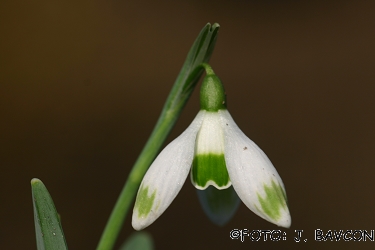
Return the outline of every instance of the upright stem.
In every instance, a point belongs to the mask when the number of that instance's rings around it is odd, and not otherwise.
[[[184,64],[168,97],[157,123],[148,141],[143,149],[131,171],[112,212],[103,233],[98,245],[97,250],[112,250],[114,245],[130,207],[132,204],[137,191],[144,175],[159,151],[169,133],[177,120],[200,77],[203,71],[199,64],[208,62],[211,56],[216,42],[219,25],[215,23],[212,27],[209,22],[201,31],[191,48],[188,54]]]

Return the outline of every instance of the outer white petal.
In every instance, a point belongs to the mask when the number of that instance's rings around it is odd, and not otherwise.
[[[157,157],[152,164],[144,177],[138,192],[135,205],[133,210],[132,223],[133,229],[140,230],[146,227],[152,223],[164,212],[174,199],[182,187],[186,179],[192,164],[194,153],[194,149],[196,136],[200,128],[202,121],[203,115],[200,111],[195,119],[187,129],[178,137],[163,149],[161,153]]]
[[[259,216],[279,226],[290,227],[291,219],[288,207],[286,203],[286,197],[279,200],[280,204],[279,215],[277,219],[271,217],[263,211],[258,197],[267,198],[266,187],[270,187],[272,191],[273,186],[282,187],[275,190],[285,194],[285,189],[282,180],[271,162],[263,151],[240,130],[227,110],[220,110],[225,141],[225,157],[227,168],[232,184],[238,195],[249,209]]]

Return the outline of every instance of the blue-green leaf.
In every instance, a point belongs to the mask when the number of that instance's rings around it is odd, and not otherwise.
[[[143,232],[136,232],[131,235],[125,242],[121,247],[120,250],[152,250],[154,249],[153,242],[151,235],[149,233],[145,232],[141,231]]]
[[[52,199],[47,189],[43,183],[38,179],[34,178],[31,182],[34,213],[35,233],[36,231],[37,250],[63,250],[68,249],[64,235],[59,217],[57,213]]]

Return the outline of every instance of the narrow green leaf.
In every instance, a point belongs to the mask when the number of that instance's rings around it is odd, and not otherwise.
[[[128,238],[120,248],[120,250],[152,250],[154,249],[153,242],[152,238],[150,234],[146,232],[135,232]]]
[[[220,25],[216,23],[212,25],[209,22],[201,31],[190,50],[188,54],[180,72],[176,80],[173,88],[164,108],[174,108],[174,106],[182,109],[182,108],[190,96],[203,72],[204,69],[201,66],[202,63],[208,63],[213,51],[217,40],[218,32]]]
[[[36,231],[37,250],[59,250],[68,249],[64,235],[59,217],[57,213],[52,199],[47,189],[43,183],[38,179],[35,178],[31,180],[32,194],[34,213],[35,233]]]

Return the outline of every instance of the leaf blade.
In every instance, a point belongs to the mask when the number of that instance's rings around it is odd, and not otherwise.
[[[43,182],[35,178],[31,180],[34,219],[35,229],[37,245],[37,250],[63,250],[68,249],[65,238],[62,228],[61,223],[54,204],[52,199],[48,191]]]

